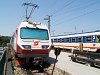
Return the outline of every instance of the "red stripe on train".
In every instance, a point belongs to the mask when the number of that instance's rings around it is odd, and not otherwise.
[[[26,54],[26,55],[29,54],[49,54],[49,53],[51,49],[42,49],[44,50],[40,49],[28,50],[21,49],[17,44],[17,53]]]
[[[56,46],[67,47],[72,47],[76,48],[80,46],[72,46],[60,45],[53,45]],[[89,48],[100,49],[100,47],[93,47],[83,46],[83,48]]]

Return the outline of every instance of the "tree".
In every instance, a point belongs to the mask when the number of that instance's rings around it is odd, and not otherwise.
[[[12,37],[9,36],[0,36],[0,46],[7,46],[7,42],[8,44],[10,42],[10,38]]]

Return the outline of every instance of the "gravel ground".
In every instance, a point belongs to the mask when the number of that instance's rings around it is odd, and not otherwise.
[[[6,71],[5,71],[5,75],[14,75],[14,73],[13,73],[13,68],[12,68],[12,59],[11,58],[10,52],[8,52],[7,56],[6,56],[6,59],[7,59],[7,64],[6,64]],[[9,51],[9,50],[8,50]]]
[[[53,66],[51,66],[53,65],[49,66],[49,68],[45,68],[45,74],[42,72],[39,73],[38,70],[32,70],[34,71],[23,69],[24,68],[19,68],[15,67],[14,74],[15,75],[49,75],[47,74],[51,75],[52,73]],[[53,74],[54,75],[72,75],[60,69],[55,67]]]
[[[100,69],[93,67],[92,67],[82,64],[74,62],[73,62],[69,59],[71,58],[67,56],[71,54],[69,53],[61,52],[61,53],[58,57],[58,62],[57,60],[56,67],[57,67],[73,75],[100,75]],[[49,56],[51,57],[49,57],[49,61],[52,65],[53,63],[55,58],[56,58],[54,54],[54,52],[52,49]]]

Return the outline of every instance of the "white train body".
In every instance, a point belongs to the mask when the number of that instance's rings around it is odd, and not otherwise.
[[[90,32],[75,34],[66,35],[60,36],[54,36],[53,35],[52,40],[54,47],[60,47],[60,48],[73,50],[76,49],[74,50],[79,50],[80,48],[80,44],[82,44],[83,48],[83,50],[96,52],[100,52],[100,31],[93,31],[95,32]]]
[[[40,57],[47,58],[49,55],[49,53],[51,49],[51,40],[49,31],[47,27],[45,26],[47,25],[40,24],[42,23],[38,24],[27,22],[21,22],[21,23],[17,29],[16,30],[16,31],[13,36],[11,40],[11,44],[15,52],[15,53],[18,57],[27,58],[36,57]]]

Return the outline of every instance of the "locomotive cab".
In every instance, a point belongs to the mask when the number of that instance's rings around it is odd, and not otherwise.
[[[42,25],[44,24],[33,22],[35,23],[29,22],[22,22],[17,29],[12,39],[12,44],[15,54],[17,58],[24,58],[29,60],[31,58],[38,59],[36,58],[40,59],[39,58],[43,59],[47,59],[47,58],[49,55],[49,53],[51,49],[51,40],[49,31],[47,27],[45,26],[47,25]]]

